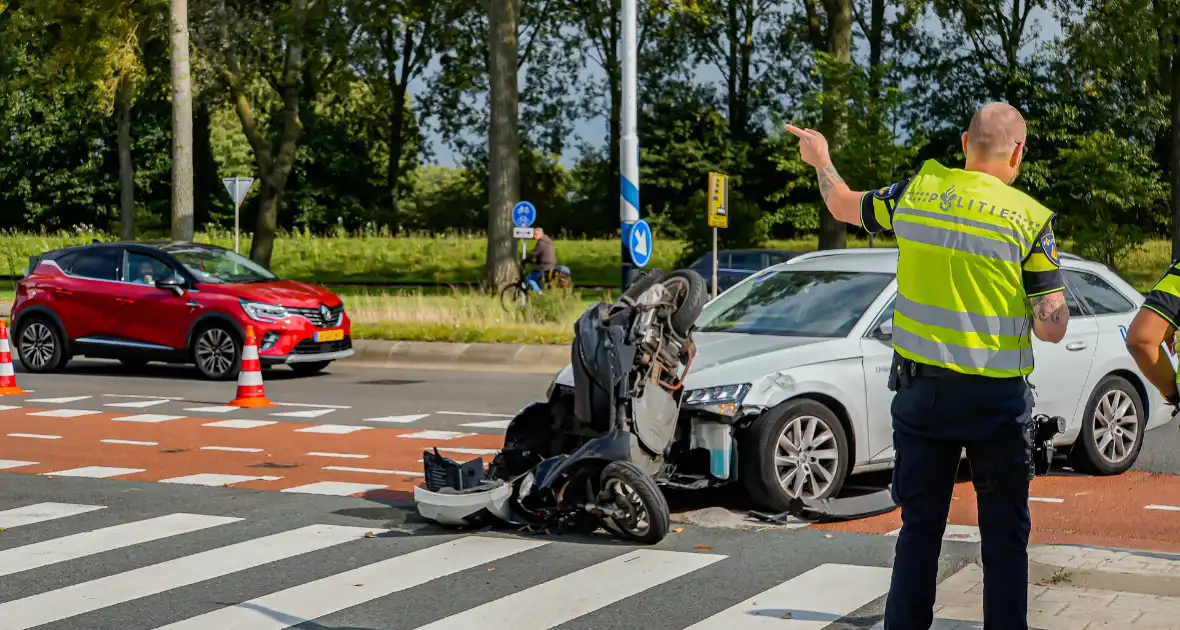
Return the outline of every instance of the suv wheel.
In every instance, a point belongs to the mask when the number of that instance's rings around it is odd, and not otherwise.
[[[808,500],[830,498],[840,491],[850,467],[851,455],[845,430],[838,418],[827,406],[811,399],[794,399],[765,413],[752,424],[745,438],[745,455],[739,456],[740,474],[748,493],[755,502],[777,512],[787,511],[793,497]]]
[[[230,380],[236,377],[240,368],[242,344],[235,331],[227,324],[215,323],[201,329],[195,336],[192,351],[194,363],[204,378],[219,381]]]
[[[22,321],[16,335],[17,354],[23,367],[30,373],[40,373],[55,372],[63,370],[68,360],[64,353],[64,340],[56,325],[44,316],[31,316]]]
[[[1099,382],[1086,408],[1081,429],[1071,453],[1075,464],[1087,472],[1103,475],[1122,474],[1134,464],[1143,446],[1146,418],[1139,394],[1130,382],[1120,376],[1108,375]]]

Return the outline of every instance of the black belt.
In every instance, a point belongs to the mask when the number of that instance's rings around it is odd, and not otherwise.
[[[990,381],[999,381],[1011,379],[1023,379],[1019,376],[1013,377],[991,377],[980,375],[960,372],[943,367],[934,365],[916,362],[908,359],[902,358],[902,368],[910,370],[910,374],[912,378],[946,378],[969,379],[987,379]]]

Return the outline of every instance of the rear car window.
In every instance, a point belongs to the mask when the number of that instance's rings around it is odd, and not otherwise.
[[[73,259],[67,262],[68,266],[63,265],[64,258],[59,260],[59,266],[74,276],[91,279],[117,281],[122,261],[121,250],[102,248],[78,252],[71,255]]]

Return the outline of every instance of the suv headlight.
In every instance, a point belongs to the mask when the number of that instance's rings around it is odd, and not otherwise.
[[[686,409],[705,411],[721,415],[731,416],[735,414],[750,388],[750,384],[736,384],[698,389],[689,391],[682,404]]]
[[[272,322],[283,319],[290,315],[286,307],[241,299],[240,302],[243,309],[249,317],[257,321],[266,322]]]

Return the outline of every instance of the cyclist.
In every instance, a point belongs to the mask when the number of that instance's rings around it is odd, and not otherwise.
[[[538,227],[533,230],[533,237],[536,243],[534,247],[524,259],[524,263],[534,263],[537,267],[526,276],[526,280],[530,288],[539,295],[543,293],[542,288],[542,280],[546,274],[553,272],[557,266],[557,261],[554,246],[551,239]]]

